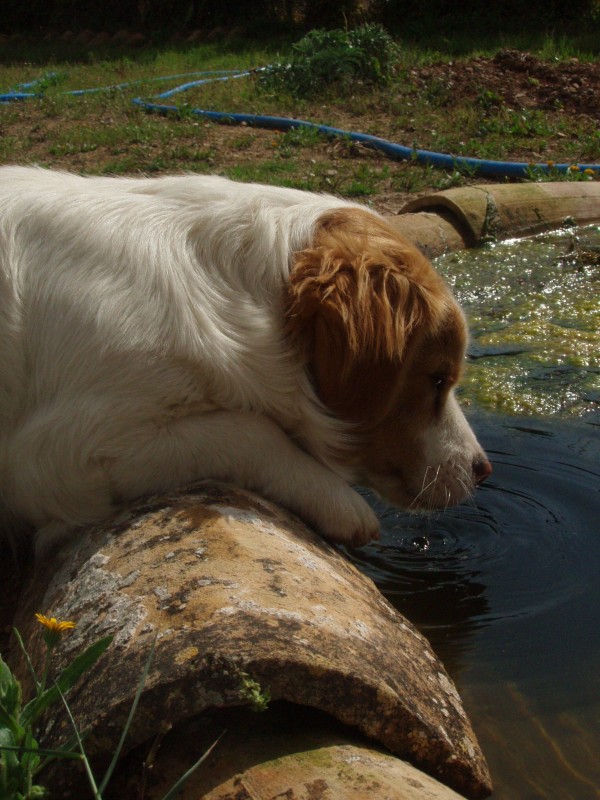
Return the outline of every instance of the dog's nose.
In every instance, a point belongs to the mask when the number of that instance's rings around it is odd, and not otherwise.
[[[474,459],[472,466],[474,481],[478,485],[488,478],[492,472],[492,466],[485,456]]]

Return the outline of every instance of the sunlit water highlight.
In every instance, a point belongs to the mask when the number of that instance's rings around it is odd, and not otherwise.
[[[439,260],[438,267],[452,286],[468,315],[472,338],[469,353],[471,362],[463,381],[464,396],[485,406],[509,413],[578,415],[585,414],[592,404],[600,402],[600,228],[592,227],[575,232],[568,229],[534,239],[489,245],[481,249],[453,254]]]
[[[493,475],[470,502],[430,516],[409,516],[370,498],[382,517],[382,541],[353,555],[393,604],[425,633],[455,679],[492,770],[496,800],[595,800],[600,795],[600,228],[565,231],[528,241],[506,243],[446,258],[439,266],[468,313],[474,336],[461,399],[471,402],[470,419],[495,468]]]

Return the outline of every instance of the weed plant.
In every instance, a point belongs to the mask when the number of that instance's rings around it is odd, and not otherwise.
[[[361,26],[353,30],[313,30],[292,47],[292,53],[289,60],[272,65],[262,78],[262,86],[287,93],[297,98],[314,98],[332,89],[344,96],[356,90],[356,86],[378,86],[388,84],[392,78],[399,58],[399,48],[382,26],[375,24]]]
[[[45,655],[42,671],[38,675],[17,629],[13,633],[20,647],[34,686],[33,698],[24,703],[21,685],[0,654],[0,800],[41,800],[48,795],[48,790],[38,782],[40,774],[54,760],[76,760],[83,763],[93,800],[101,800],[115,770],[137,709],[153,659],[156,640],[150,649],[125,726],[110,763],[102,779],[97,781],[85,750],[83,739],[65,696],[84,674],[92,668],[113,641],[112,635],[105,637],[90,646],[78,656],[51,681],[53,654],[63,635],[76,626],[73,621],[60,621],[53,617],[35,614],[44,631]],[[74,732],[73,740],[65,743],[63,747],[51,750],[39,745],[38,724],[40,718],[58,702],[62,702]],[[240,694],[254,711],[266,711],[270,701],[270,693],[239,668],[234,667],[234,674],[238,682]],[[174,784],[161,800],[176,800],[185,783],[206,759],[223,736],[223,733]]]
[[[245,127],[216,125],[194,114],[195,109],[262,114],[300,118],[346,130],[372,134],[407,146],[493,160],[596,163],[600,161],[600,134],[585,116],[552,109],[510,107],[500,92],[482,86],[477,96],[460,98],[439,78],[440,70],[424,86],[415,83],[412,74],[416,68],[450,60],[457,40],[438,43],[442,51],[404,42],[400,48],[378,26],[364,26],[356,31],[316,31],[295,47],[286,46],[288,59],[276,54],[282,40],[265,44],[245,43],[155,48],[125,54],[108,50],[86,54],[76,61],[67,54],[47,58],[43,65],[34,64],[25,48],[19,60],[0,66],[0,91],[53,73],[55,77],[45,82],[43,97],[0,106],[0,163],[33,163],[96,174],[121,174],[179,172],[218,173],[241,180],[265,182],[368,199],[374,195],[439,189],[473,180],[458,171],[444,172],[410,162],[396,162],[343,139],[332,140],[314,131],[300,129],[282,133]],[[252,72],[251,77],[194,88],[172,99],[181,112],[164,116],[148,113],[132,105],[134,96],[148,98],[182,81],[156,81],[159,77],[213,69],[250,69],[272,64],[291,65],[302,50],[331,43],[313,65],[299,68],[299,82],[290,87],[272,71],[264,81],[260,72]],[[573,40],[547,38],[542,44],[544,56],[556,59],[584,55]],[[81,96],[66,96],[64,90],[125,85],[130,86]],[[471,54],[494,55],[471,40]],[[335,46],[341,45],[344,57],[334,56]],[[371,59],[371,73],[363,64]],[[282,66],[281,76],[292,73]]]

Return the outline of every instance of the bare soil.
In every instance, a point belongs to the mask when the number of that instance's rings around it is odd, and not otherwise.
[[[597,129],[600,121],[600,62],[584,62],[574,58],[567,62],[551,63],[542,60],[529,53],[510,49],[499,51],[494,57],[476,57],[466,62],[446,62],[411,70],[410,80],[424,92],[436,81],[447,89],[456,105],[479,101],[484,93],[491,105],[504,105],[517,109],[537,109],[577,116],[592,130]],[[399,203],[414,197],[415,193],[396,193],[392,195],[379,195],[371,198],[374,205],[389,211]],[[560,156],[563,134],[557,133],[550,146],[556,161],[563,160]],[[534,153],[529,156],[516,146],[512,157],[503,160],[537,160],[538,154]],[[477,183],[487,183],[485,179],[478,178]],[[600,139],[599,152],[595,162],[600,162]],[[466,178],[465,183],[473,183]]]
[[[383,212],[396,213],[408,198],[429,191],[486,180],[422,169],[406,162],[392,162],[382,154],[349,141],[320,139],[311,143],[292,141],[276,131],[216,124],[200,119],[193,121],[159,117],[138,136],[86,145],[81,130],[145,125],[140,111],[123,102],[119,107],[110,97],[103,107],[95,106],[88,114],[73,112],[70,117],[49,114],[43,103],[24,102],[17,110],[12,103],[10,114],[0,114],[0,141],[13,142],[12,148],[0,148],[0,161],[27,162],[86,172],[146,172],[152,174],[190,170],[221,173],[239,179],[289,184],[316,191],[329,191],[363,200]],[[530,162],[563,161],[569,163],[574,159],[575,127],[592,135],[576,160],[600,163],[600,62],[579,61],[547,62],[527,52],[505,49],[490,57],[482,56],[411,69],[387,94],[362,89],[343,103],[314,102],[299,109],[275,107],[268,112],[274,115],[297,116],[348,130],[369,133],[405,145],[469,156],[469,142],[451,141],[450,150],[442,148],[435,136],[433,115],[419,114],[420,106],[437,104],[437,119],[451,119],[458,108],[483,107],[490,116],[497,108],[516,112],[543,111],[548,130],[542,143],[533,136],[507,136],[501,141],[505,152],[493,158]],[[414,113],[405,113],[408,105],[414,107]]]
[[[498,52],[493,58],[476,57],[467,62],[439,64],[413,71],[411,74],[417,84],[424,88],[434,79],[444,81],[458,102],[464,99],[476,98],[484,91],[497,97],[496,102],[503,102],[514,107],[553,110],[560,110],[570,114],[582,115],[600,121],[600,62],[583,62],[575,58],[567,62],[551,63],[541,60],[530,53],[509,49]]]

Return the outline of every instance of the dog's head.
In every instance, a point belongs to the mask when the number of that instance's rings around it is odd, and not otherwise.
[[[375,214],[355,208],[341,208],[323,214],[318,221],[312,246],[297,254],[291,274],[286,314],[289,331],[304,355],[320,399],[337,416],[353,424],[357,442],[351,456],[358,480],[402,507],[416,510],[448,506],[462,501],[491,473],[491,466],[469,426],[452,392],[460,377],[465,356],[467,331],[464,315],[449,290],[426,258]]]

